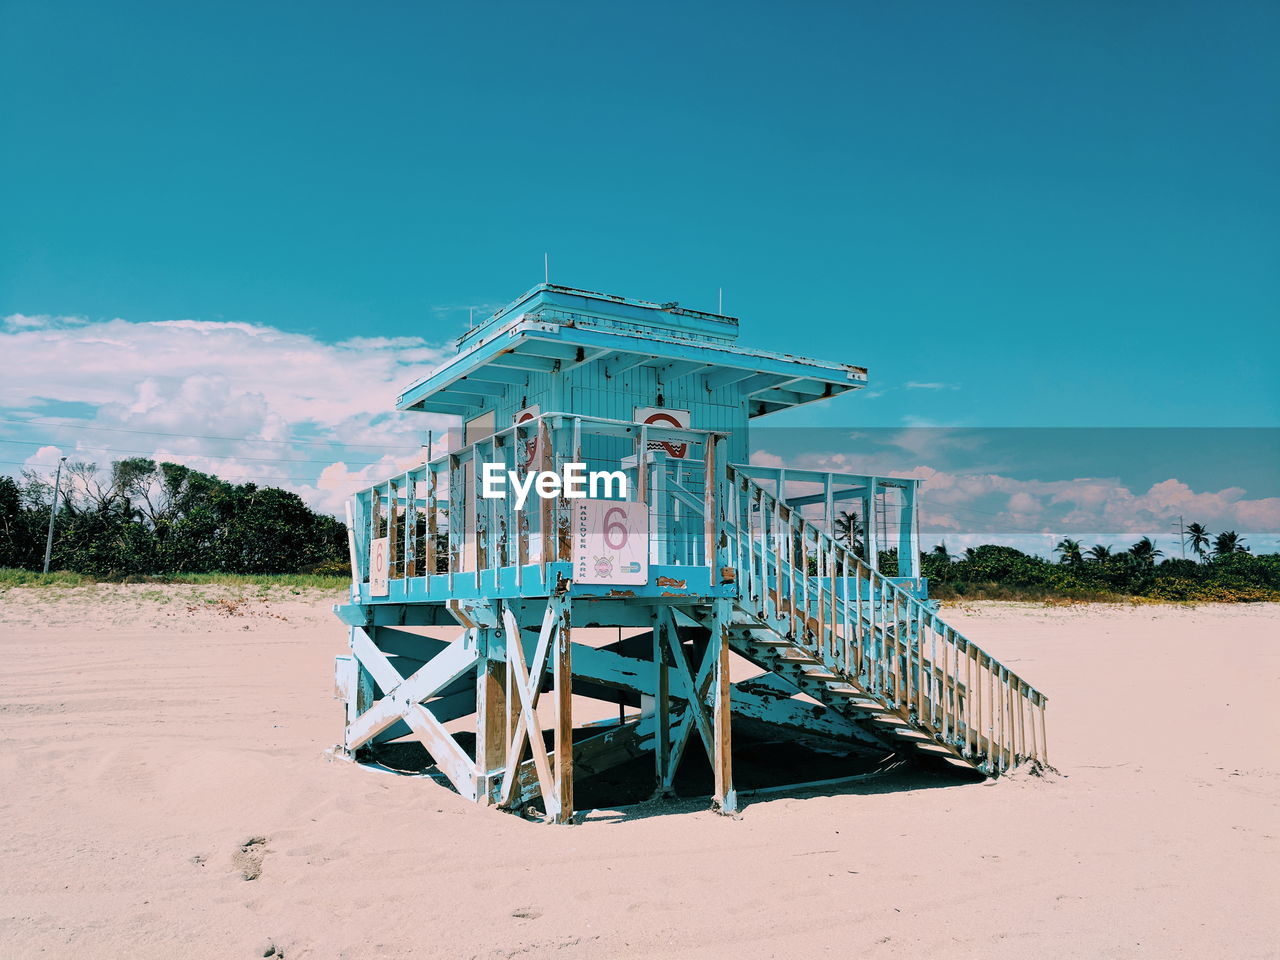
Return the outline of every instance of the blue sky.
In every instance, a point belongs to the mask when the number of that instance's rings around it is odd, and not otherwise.
[[[873,386],[862,394],[787,415],[795,424],[888,427],[921,423],[972,426],[1279,426],[1280,170],[1280,8],[1273,3],[851,4],[76,4],[6,0],[0,6],[0,191],[0,316],[76,318],[49,326],[188,322],[248,324],[329,347],[354,336],[447,342],[464,328],[469,307],[485,313],[542,279],[543,251],[550,252],[553,281],[713,310],[722,286],[726,311],[742,317],[747,344],[868,365]],[[29,386],[7,400],[13,416],[105,417],[105,397]],[[414,364],[384,358],[373,377],[415,379]],[[205,411],[197,426],[211,436],[232,428]],[[194,390],[190,407],[226,404]],[[156,371],[154,391],[179,389]]]
[[[560,282],[713,308],[719,286],[754,344],[838,357],[870,366],[876,386],[954,382],[964,397],[920,389],[839,408],[846,423],[900,424],[903,418],[1019,425],[1262,425],[1280,422],[1275,362],[1280,305],[1280,114],[1276,113],[1280,9],[1273,4],[608,4],[74,4],[5,0],[0,175],[7,195],[0,239],[0,311],[149,319],[243,320],[337,339],[356,332],[445,338],[457,332],[464,305],[502,303],[540,279],[544,249]]]

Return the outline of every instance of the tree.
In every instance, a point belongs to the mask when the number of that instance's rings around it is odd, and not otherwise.
[[[13,566],[17,564],[19,555],[20,523],[22,515],[20,489],[12,477],[0,477],[0,566]]]
[[[835,539],[844,544],[858,556],[864,556],[863,535],[863,525],[856,513],[843,511],[838,513],[834,525]]]
[[[1112,555],[1111,547],[1101,544],[1095,544],[1087,553],[1088,558],[1096,562],[1102,562],[1108,560]]]
[[[346,528],[335,518],[313,512],[297,495],[277,488],[236,485],[189,468],[139,457],[115,462],[108,473],[91,464],[70,463],[64,472],[65,508],[60,508],[53,561],[58,568],[105,578],[212,572],[245,573],[287,573],[347,567]],[[52,490],[51,478],[25,473],[21,483],[0,482],[0,563],[37,569],[42,561]]]
[[[1163,556],[1163,551],[1159,550],[1149,536],[1145,536],[1130,547],[1128,552],[1135,560],[1148,565],[1153,564],[1156,558]]]
[[[1203,560],[1206,554],[1206,549],[1210,542],[1207,528],[1198,522],[1186,525],[1185,534],[1192,550],[1199,559]]]
[[[1074,566],[1082,563],[1083,559],[1080,542],[1070,538],[1064,538],[1054,547],[1054,552],[1060,554],[1060,562]]]
[[[1217,535],[1214,542],[1214,557],[1221,557],[1230,555],[1234,553],[1246,553],[1250,549],[1244,544],[1244,539],[1234,531],[1225,531]]]

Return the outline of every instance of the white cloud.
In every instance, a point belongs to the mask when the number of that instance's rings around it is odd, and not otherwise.
[[[946,535],[948,544],[966,546],[986,542],[1029,544],[1063,536],[1125,539],[1125,544],[1147,534],[1176,545],[1176,533],[1169,533],[1179,517],[1206,524],[1212,530],[1234,529],[1252,536],[1251,543],[1272,543],[1280,529],[1280,497],[1248,499],[1243,488],[1231,487],[1216,491],[1197,491],[1174,477],[1136,491],[1115,478],[1085,478],[1056,480],[1020,479],[995,472],[942,471],[923,463],[903,470],[901,455],[883,453],[857,457],[842,453],[816,452],[786,459],[760,447],[751,453],[751,464],[864,475],[909,477],[924,481],[921,490],[921,529],[927,546]],[[917,455],[908,430],[894,446],[910,456]],[[940,436],[935,432],[929,441],[936,445]],[[962,436],[957,443],[972,442]]]
[[[237,476],[296,489],[318,507],[337,513],[350,490],[382,478],[416,455],[428,429],[443,433],[453,418],[394,412],[397,393],[452,353],[416,337],[358,337],[335,343],[262,325],[185,319],[140,323],[119,319],[92,322],[82,318],[12,315],[0,327],[0,351],[7,373],[0,381],[0,404],[10,417],[58,420],[58,404],[83,404],[71,419],[137,433],[85,429],[78,432],[45,424],[0,424],[5,437],[54,442],[71,455],[106,463],[135,452],[170,458],[231,478]],[[325,441],[353,448],[335,450],[296,441]],[[55,463],[44,447],[27,462]],[[345,471],[323,484],[320,479],[330,465]],[[4,459],[14,462],[13,446],[6,444]]]

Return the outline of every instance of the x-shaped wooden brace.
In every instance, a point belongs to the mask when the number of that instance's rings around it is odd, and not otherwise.
[[[353,751],[402,718],[422,742],[440,769],[462,796],[473,801],[477,798],[475,767],[470,758],[432,712],[421,703],[476,666],[477,654],[473,635],[451,643],[409,677],[403,678],[391,661],[376,645],[363,628],[355,627],[352,631],[352,650],[358,660],[384,691],[384,696],[347,726],[345,744],[348,751]]]
[[[708,756],[715,763],[716,747],[712,723],[707,711],[707,700],[718,657],[714,642],[709,643],[695,679],[687,658],[684,646],[680,641],[672,612],[666,608],[660,615],[661,622],[657,625],[665,638],[665,644],[684,683],[684,690],[690,693],[687,705],[671,737],[668,766],[663,775],[663,790],[670,790],[693,727],[697,727]]]
[[[509,807],[512,801],[526,741],[530,744],[540,789],[548,817],[554,819],[560,813],[560,801],[552,775],[551,766],[536,713],[542,679],[552,645],[559,635],[561,605],[555,596],[548,600],[531,664],[526,666],[519,625],[510,608],[503,608],[503,622],[506,632],[506,652],[511,686],[519,701],[520,710],[506,755],[506,764],[499,793],[498,806]],[[564,762],[558,756],[556,763]]]

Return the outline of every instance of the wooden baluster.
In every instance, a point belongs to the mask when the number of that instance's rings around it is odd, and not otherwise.
[[[947,638],[945,627],[941,632],[944,640],[943,665],[941,677],[942,688],[941,693],[943,698],[942,711],[947,718],[947,739],[949,743],[956,744],[961,730],[959,679],[960,665],[960,651],[958,645],[953,642],[946,642]]]
[[[1040,721],[1039,725],[1040,729],[1040,742],[1039,759],[1041,763],[1047,765],[1049,762],[1047,750],[1047,735],[1045,725],[1045,712],[1046,702],[1042,693],[1039,698],[1038,709]]]
[[[783,601],[783,550],[784,544],[780,502],[775,497],[773,501],[774,523],[774,550],[776,581],[775,606],[775,619],[781,622],[785,619]]]
[[[716,485],[714,445],[708,436],[703,444],[704,450],[704,521],[703,560],[706,565],[713,568],[713,581],[714,583],[716,504]]]
[[[926,684],[932,679],[926,674],[925,653],[925,612],[923,604],[916,603],[916,672],[917,716],[923,721],[926,717],[925,709],[926,697]],[[932,727],[932,717],[931,712],[928,716],[929,724]]]
[[[1017,701],[1016,686],[1016,678],[1009,674],[1007,683],[1008,695],[1009,753],[1010,753],[1009,764],[1010,768],[1016,767],[1018,752]]]
[[[1016,725],[1014,713],[1014,705],[1012,693],[1012,680],[1009,671],[1005,668],[1004,675],[1004,723],[1005,727],[1004,742],[1006,753],[1006,769],[1012,769],[1016,752]]]
[[[905,597],[901,589],[895,587],[894,601],[895,637],[897,641],[897,653],[895,657],[895,665],[899,674],[898,695],[899,705],[905,714],[909,715],[912,701],[910,659],[911,647],[910,625],[908,621],[907,609]]]
[[[900,675],[899,690],[899,705],[906,716],[910,714],[913,698],[911,685],[912,675],[910,667],[911,649],[911,633],[905,597],[900,589],[895,589],[894,600],[895,634],[898,648],[895,663]]]
[[[1028,754],[1027,745],[1027,687],[1022,680],[1018,680],[1018,741],[1021,746],[1021,753],[1029,758],[1037,752],[1033,747]]]
[[[851,670],[851,662],[854,637],[854,630],[851,618],[849,587],[848,553],[842,550],[840,556],[841,582],[843,609],[843,629],[842,662],[843,669],[847,673],[856,672]]]
[[[950,642],[948,646],[950,653],[949,666],[946,672],[949,688],[947,692],[947,703],[945,708],[950,717],[949,728],[950,740],[954,743],[960,732],[961,717],[960,684],[960,649],[957,637],[954,630],[950,630]]]
[[[975,706],[980,710],[981,701],[980,692],[975,688],[974,679],[974,665],[975,655],[971,645],[965,642],[965,663],[966,711],[965,748],[972,755],[977,752],[977,740],[975,734],[975,729],[978,722],[975,718]]]
[[[1002,770],[1008,768],[1006,757],[1008,746],[1008,721],[1007,712],[1008,688],[1007,671],[1000,665],[999,670],[1000,685],[999,690],[999,742]]]
[[[987,715],[986,719],[987,731],[987,747],[986,754],[989,762],[995,771],[998,760],[993,754],[995,743],[995,679],[991,659],[984,654],[984,666],[987,676]]]
[[[865,628],[862,605],[862,566],[855,556],[853,565],[854,587],[855,592],[853,618],[855,669],[855,675],[859,678],[863,678],[865,663]]]
[[[900,655],[901,647],[898,594],[896,587],[887,585],[889,592],[889,617],[892,627],[891,641],[892,645],[890,665],[892,673],[891,686],[891,692],[895,707],[900,709],[903,703],[902,692],[902,675]]]
[[[403,572],[403,576],[406,581],[416,575],[416,485],[412,471],[406,471],[403,478],[406,493],[405,506],[404,536],[405,544],[405,558]],[[408,587],[407,581],[405,587],[406,591]]]
[[[873,686],[882,697],[887,689],[887,673],[885,673],[885,632],[883,628],[883,617],[880,612],[879,605],[883,599],[883,593],[869,570],[867,582],[869,597],[868,613],[869,617],[869,642],[870,670]]]
[[[754,507],[753,530],[758,529],[758,575],[755,581],[757,593],[756,602],[762,616],[767,612],[766,595],[768,591],[768,517],[762,491],[754,486],[752,500]]]
[[[799,594],[797,590],[795,555],[795,540],[792,521],[792,515],[788,507],[786,535],[787,537],[789,564],[788,575],[788,586],[790,593],[788,604],[790,613],[792,634],[798,641],[801,637],[801,633],[797,630],[798,608]]]
[[[826,589],[824,584],[826,564],[825,545],[820,537],[815,536],[815,586],[817,613],[817,646],[820,657],[826,657],[826,629],[827,621],[825,609]]]
[[[807,533],[804,524],[803,517],[797,517],[794,512],[792,516],[798,520],[795,527],[799,535],[800,565],[798,573],[799,581],[799,604],[800,638],[807,641],[808,636],[809,608],[809,598],[808,567],[809,549]]]
[[[435,470],[429,467],[427,473],[427,506],[426,541],[424,545],[424,551],[426,567],[425,576],[430,577],[437,573],[436,539],[438,527],[437,512],[437,474]]]
[[[387,481],[388,513],[388,579],[397,579],[397,569],[402,563],[399,553],[400,541],[398,534],[398,487],[394,481]]]
[[[558,538],[554,523],[552,499],[539,497],[537,507],[539,515],[541,550],[540,564],[544,565],[557,559],[558,547]],[[538,435],[537,450],[538,470],[550,470],[553,464],[552,459],[550,428],[547,420],[544,416],[538,422]]]
[[[949,672],[949,650],[946,640],[945,629],[941,627],[936,615],[931,613],[928,620],[928,628],[930,632],[930,654],[928,668],[928,689],[931,700],[929,711],[934,731],[946,739],[951,722],[948,708],[947,687]],[[939,645],[941,649],[940,657],[938,653]]]

